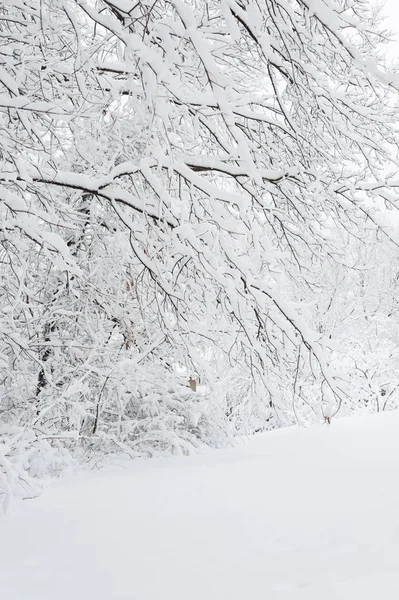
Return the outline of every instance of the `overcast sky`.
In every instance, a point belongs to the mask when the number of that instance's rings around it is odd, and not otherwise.
[[[397,40],[396,42],[391,44],[389,52],[393,58],[399,58],[399,0],[385,0],[385,4],[383,0],[373,0],[378,5],[384,4],[383,12],[387,17],[387,27],[394,32],[397,32],[396,36]]]

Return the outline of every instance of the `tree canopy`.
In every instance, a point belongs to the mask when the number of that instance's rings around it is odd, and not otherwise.
[[[394,300],[396,273],[393,265],[395,234],[389,222],[395,218],[399,183],[396,127],[399,79],[386,69],[380,43],[386,35],[368,1],[352,0],[10,0],[0,8],[0,233],[1,237],[0,288],[0,471],[8,494],[12,469],[22,478],[62,466],[68,449],[76,445],[83,451],[122,451],[134,456],[187,451],[204,443],[220,445],[232,436],[333,415],[366,403],[364,389],[374,376],[359,356],[374,327],[396,328]],[[383,352],[396,366],[395,334]],[[381,269],[379,292],[369,271],[372,265]],[[202,381],[197,393],[189,387],[188,377]],[[380,393],[383,375],[371,394]],[[345,331],[336,325],[342,317]]]

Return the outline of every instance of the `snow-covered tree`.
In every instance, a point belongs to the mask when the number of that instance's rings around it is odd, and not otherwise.
[[[370,6],[364,0],[176,0],[11,0],[0,8],[1,246],[1,415],[6,436],[12,426],[38,444],[63,440],[61,448],[79,439],[85,448],[121,449],[134,454],[186,451],[202,442],[218,444],[235,432],[249,432],[292,422],[310,404],[315,415],[328,395],[331,414],[347,403],[348,386],[334,365],[336,342],[320,321],[320,308],[334,292],[330,277],[345,276],[352,266],[346,255],[350,239],[366,245],[373,234],[382,237],[381,210],[396,210],[395,195],[398,188],[395,123],[399,80],[386,71],[378,49],[383,33]],[[201,376],[203,393],[189,391],[188,376]],[[7,450],[0,464],[6,473],[18,451]]]

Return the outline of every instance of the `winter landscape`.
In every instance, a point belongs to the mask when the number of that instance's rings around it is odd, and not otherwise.
[[[373,0],[5,0],[0,7],[0,597],[9,600],[101,600],[366,599],[399,597],[398,469],[399,465],[399,117],[398,5],[392,0],[382,8]]]

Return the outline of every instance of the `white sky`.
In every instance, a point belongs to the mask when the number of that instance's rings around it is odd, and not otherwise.
[[[389,48],[389,53],[393,59],[399,59],[399,0],[373,0],[378,6],[383,5],[383,12],[387,17],[386,24],[387,28],[396,33],[396,41],[392,43]]]

